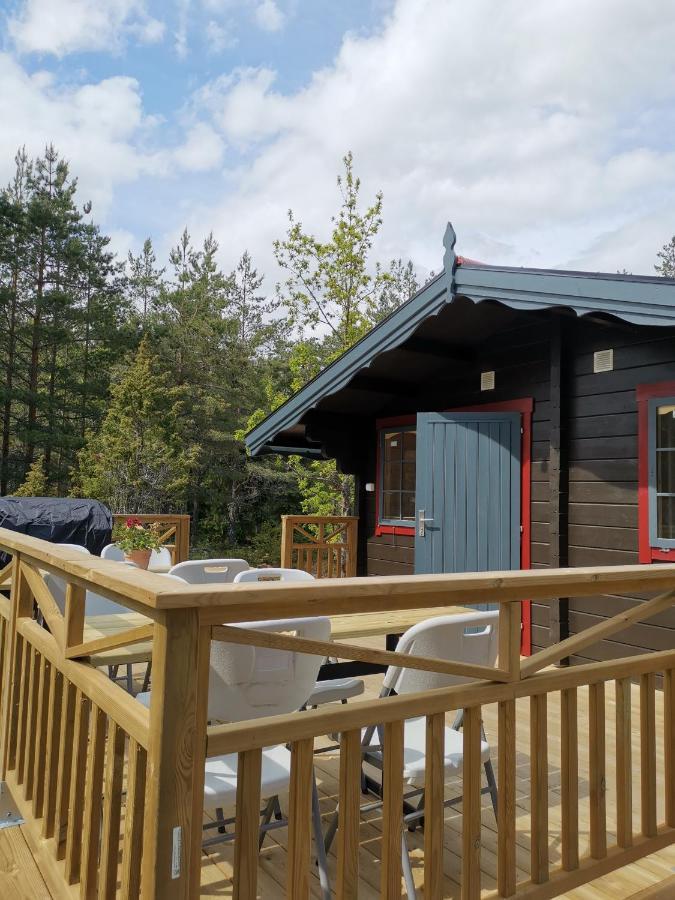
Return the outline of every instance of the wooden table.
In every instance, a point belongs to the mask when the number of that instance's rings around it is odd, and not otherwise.
[[[466,607],[449,606],[409,610],[331,616],[331,637],[337,644],[335,653],[339,656],[339,640],[349,641],[353,639],[386,636],[387,649],[394,649],[399,635],[417,622],[433,617],[468,612]],[[120,633],[126,630],[151,623],[150,619],[139,613],[130,611],[125,613],[87,617],[84,628],[84,642]],[[113,666],[149,662],[152,654],[152,641],[144,642],[101,652],[90,657],[90,662],[96,666]],[[320,678],[334,677],[383,671],[381,666],[356,661],[324,665],[321,670]]]

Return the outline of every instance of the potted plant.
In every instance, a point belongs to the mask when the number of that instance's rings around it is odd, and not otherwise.
[[[160,549],[159,528],[156,522],[146,526],[137,518],[132,516],[127,518],[124,524],[118,528],[115,537],[116,544],[123,550],[126,560],[133,563],[140,568],[147,569],[152,551]]]

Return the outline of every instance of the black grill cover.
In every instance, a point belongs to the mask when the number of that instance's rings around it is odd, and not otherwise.
[[[108,508],[97,500],[85,499],[0,497],[0,526],[14,531],[57,543],[70,543],[83,545],[93,554],[100,555],[101,550],[111,541],[112,525],[112,516]],[[6,565],[10,557],[6,554],[0,554],[0,566]]]

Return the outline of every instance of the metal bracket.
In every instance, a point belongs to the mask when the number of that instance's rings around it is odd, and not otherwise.
[[[6,782],[0,780],[0,829],[2,829],[22,824],[24,820],[21,816],[7,787]]]

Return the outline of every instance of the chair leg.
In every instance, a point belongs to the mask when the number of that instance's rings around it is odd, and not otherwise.
[[[417,895],[408,851],[405,836],[405,831],[401,832],[401,853],[402,867],[406,888],[406,892],[409,900],[416,900]]]
[[[314,840],[317,857],[317,861],[319,872],[319,877],[321,888],[322,900],[331,900],[331,894],[330,883],[328,873],[326,849],[324,843],[324,837],[322,832],[318,790],[316,782],[316,776],[313,771],[312,778],[312,820],[314,835]]]
[[[216,808],[215,811],[216,819],[220,824],[217,829],[219,834],[224,834],[228,831],[225,826],[225,820],[224,813],[222,808]]]
[[[497,785],[491,760],[488,760],[484,765],[486,777],[492,802],[495,818],[497,817],[498,803],[498,796]]]
[[[265,826],[268,825],[275,811],[275,809],[278,805],[278,797],[274,796],[274,797],[269,798],[264,809],[259,834],[259,850],[261,850],[265,836]]]
[[[126,669],[126,673],[127,691],[133,696],[133,668],[131,664],[127,664]]]
[[[324,839],[324,845],[326,853],[328,853],[335,837],[338,827],[339,811],[337,807],[329,823]]]
[[[145,673],[141,689],[143,693],[147,692],[149,689],[151,672],[152,668],[152,663],[150,660],[147,664]]]

